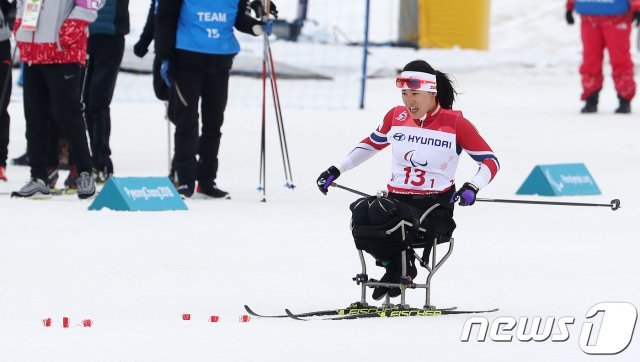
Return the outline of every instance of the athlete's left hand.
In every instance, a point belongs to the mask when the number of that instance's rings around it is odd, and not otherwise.
[[[452,196],[451,203],[456,203],[459,199],[459,206],[470,206],[474,204],[476,200],[476,196],[479,189],[471,183],[467,182]]]

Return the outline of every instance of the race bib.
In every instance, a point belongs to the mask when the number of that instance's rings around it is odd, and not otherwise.
[[[36,30],[40,12],[42,4],[42,0],[26,0],[23,12],[21,28],[27,31],[34,31]]]

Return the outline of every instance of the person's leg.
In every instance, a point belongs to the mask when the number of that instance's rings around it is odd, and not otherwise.
[[[182,193],[186,196],[191,196],[194,190],[197,173],[197,162],[196,157],[198,150],[199,120],[198,105],[202,90],[202,86],[204,77],[204,73],[179,68],[175,72],[175,78],[174,83],[171,89],[171,118],[176,126],[174,138],[174,163],[178,177],[178,185],[188,187],[188,191]]]
[[[10,101],[12,89],[11,68],[12,68],[11,59],[11,48],[10,41],[8,40],[0,42],[0,87],[4,87],[1,91],[4,98],[2,100],[2,104],[0,104],[0,166],[6,167],[6,163],[8,154],[9,135],[10,125],[10,117],[7,109]]]
[[[630,44],[630,39],[632,24],[629,20],[620,23],[603,25],[603,33],[612,68],[612,74],[616,90],[620,99],[621,105],[625,104],[628,107],[636,92],[636,84],[634,80],[634,65],[631,57]],[[630,112],[630,107],[627,112],[618,112],[621,113],[626,113]]]
[[[47,167],[49,163],[51,146],[50,145],[51,111],[50,90],[43,72],[43,65],[25,65],[24,70],[23,101],[26,125],[27,150],[31,171],[31,178],[40,179],[47,182]]]
[[[201,108],[202,106],[202,132],[198,151],[199,157],[198,182],[203,183],[209,183],[214,182],[217,176],[218,164],[218,155],[221,137],[221,128],[224,120],[224,116],[228,95],[228,91],[229,71],[221,71],[219,72],[207,74],[203,90]]]
[[[603,81],[602,69],[605,43],[600,24],[594,21],[582,19],[581,24],[581,34],[583,46],[583,60],[579,70],[581,75],[583,91],[580,99],[593,103],[597,108],[597,95],[602,87]],[[589,111],[594,111],[598,108],[586,110]]]
[[[80,100],[80,95],[81,79],[83,68],[78,64],[51,64],[45,66],[44,74],[50,91],[51,106],[53,117],[61,133],[67,140],[69,147],[69,153],[74,165],[77,167],[78,173],[87,172],[91,173],[92,167],[91,156],[88,143],[85,122],[82,112],[82,106]]]
[[[112,163],[110,158],[111,152],[109,143],[111,127],[110,110],[110,104],[112,100],[116,82],[124,50],[124,36],[97,35],[89,38],[91,77],[86,84],[87,118],[93,125],[91,132],[92,147],[94,166],[99,172],[103,172],[107,176],[113,173]]]
[[[96,126],[93,117],[93,115],[88,112],[90,105],[89,89],[92,82],[94,69],[93,60],[93,56],[90,54],[93,47],[91,42],[88,42],[88,56],[85,68],[81,72],[79,91],[81,95],[81,110],[82,108],[86,127],[89,138],[89,146],[92,153],[92,157],[95,157],[95,139],[94,135]]]

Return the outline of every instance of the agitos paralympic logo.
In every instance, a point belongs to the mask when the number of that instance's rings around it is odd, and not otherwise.
[[[579,345],[583,352],[592,355],[613,355],[624,351],[629,345],[632,339],[637,319],[637,310],[633,304],[624,302],[603,302],[595,305],[588,310],[585,316],[587,320],[583,324],[580,332]],[[491,323],[484,317],[479,316],[469,318],[464,325],[461,337],[461,342],[468,342],[471,337],[473,327],[478,325],[476,338],[476,342],[485,342],[488,334],[490,339],[495,342],[512,342],[514,337],[521,342],[544,342],[550,340],[554,342],[564,342],[570,339],[570,327],[576,321],[574,316],[554,317],[546,317],[544,321],[542,317],[521,317],[517,319],[513,317],[504,316],[494,319]]]

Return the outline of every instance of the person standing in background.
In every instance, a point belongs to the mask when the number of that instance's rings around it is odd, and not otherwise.
[[[97,17],[97,12],[104,3],[99,0],[60,0],[48,3],[44,7],[42,1],[18,0],[14,29],[21,60],[25,62],[23,95],[26,126],[27,148],[30,165],[31,180],[18,191],[12,193],[12,197],[29,197],[50,194],[47,170],[50,150],[51,126],[52,121],[57,124],[62,135],[68,141],[70,156],[77,167],[79,173],[76,180],[78,197],[84,199],[93,196],[96,191],[95,182],[92,172],[92,163],[80,98],[82,72],[86,63],[88,27]]]
[[[158,4],[155,42],[157,55],[162,60],[161,75],[166,84],[171,87],[171,98],[172,112],[170,119],[176,124],[174,163],[178,177],[178,191],[182,197],[191,197],[195,192],[209,198],[229,198],[228,193],[218,188],[215,181],[218,169],[218,157],[224,113],[227,101],[229,74],[235,55],[241,50],[233,31],[234,27],[242,32],[254,35],[260,35],[271,30],[266,25],[247,14],[248,0],[230,0],[220,1],[198,0],[159,0]],[[201,135],[198,109],[201,102]],[[197,180],[198,188],[194,188]]]
[[[158,0],[150,0],[150,6],[146,21],[142,32],[137,43],[133,46],[133,51],[136,56],[143,58],[148,52],[150,44],[154,41],[156,16],[157,6]],[[162,59],[157,56],[154,56],[153,67],[153,85],[155,94],[158,99],[164,101],[169,101],[169,89],[161,77],[160,71]]]
[[[84,93],[85,113],[90,140],[94,167],[97,183],[103,183],[115,172],[111,156],[110,142],[111,127],[110,106],[114,92],[116,81],[124,53],[125,35],[130,32],[129,10],[129,0],[106,0],[103,7],[99,10],[97,19],[89,28],[89,35],[87,51],[89,57],[87,66]]]
[[[583,91],[580,99],[586,102],[581,111],[583,113],[596,113],[600,92],[603,82],[602,70],[604,49],[607,48],[613,72],[613,78],[619,101],[619,106],[614,112],[625,114],[632,113],[630,103],[636,93],[636,84],[634,80],[634,67],[630,52],[630,37],[633,20],[637,27],[640,23],[640,0],[612,0],[607,2],[588,0],[567,0],[565,18],[569,25],[574,24],[573,10],[577,11],[581,16],[581,34],[583,46],[583,60],[580,69]]]
[[[15,7],[15,3],[5,0],[0,0],[0,87],[2,87],[0,94],[0,181],[7,181],[5,170],[7,165],[8,148],[9,140],[10,118],[7,109],[11,98],[12,86],[11,72],[12,68],[12,54],[10,41],[11,33],[11,29],[10,14]]]
[[[151,0],[149,9],[144,27],[139,39],[133,47],[133,52],[137,57],[142,58],[148,53],[150,44],[154,41],[155,35],[155,29],[156,15],[158,0]],[[170,89],[164,81],[160,73],[161,69],[162,59],[155,54],[154,55],[152,70],[152,82],[154,91],[156,98],[164,102],[166,112],[165,117],[169,122],[174,123],[169,116],[172,114],[170,101]],[[176,184],[176,176],[172,158],[168,177],[172,183]]]

